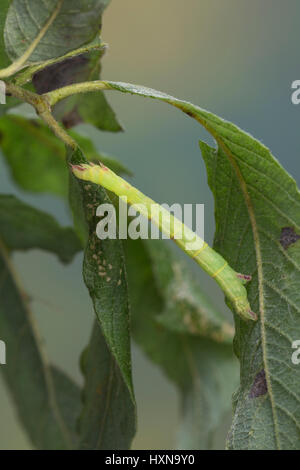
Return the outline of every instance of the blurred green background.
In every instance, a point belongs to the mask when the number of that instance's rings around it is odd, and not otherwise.
[[[113,0],[104,15],[102,37],[110,46],[104,60],[103,78],[147,85],[191,101],[237,124],[259,139],[270,148],[286,169],[298,180],[299,168],[299,133],[300,107],[292,106],[290,98],[292,81],[300,78],[298,46],[300,5],[299,0],[183,0]],[[207,241],[212,243],[214,230],[213,201],[207,185],[204,165],[198,147],[198,139],[211,140],[197,123],[164,104],[111,92],[108,96],[127,132],[116,135],[100,133],[85,125],[79,128],[81,133],[91,136],[98,148],[117,157],[134,171],[134,183],[144,192],[160,202],[205,203],[205,233]],[[70,266],[61,266],[53,256],[37,251],[15,255],[14,260],[27,291],[31,297],[33,310],[39,324],[51,360],[69,372],[76,380],[82,381],[78,366],[78,358],[89,337],[93,316],[90,300],[81,279],[81,256]],[[154,366],[134,347],[133,352],[133,371],[138,405],[139,429],[134,444],[135,449],[165,449],[174,447],[179,416],[177,395],[174,389]],[[29,449],[30,445],[18,423],[9,397],[0,378],[0,449]],[[0,161],[0,176],[1,192],[18,194],[28,202],[53,214],[63,224],[70,224],[70,214],[60,199],[44,195],[37,196],[22,192],[15,187],[4,164]],[[214,283],[197,270],[203,285],[224,312],[223,297]],[[215,447],[223,447],[224,435],[221,433]]]

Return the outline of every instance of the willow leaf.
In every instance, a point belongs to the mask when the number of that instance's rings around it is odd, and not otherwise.
[[[27,250],[37,248],[51,252],[57,255],[62,262],[70,262],[73,258],[75,254],[82,250],[81,242],[71,227],[61,227],[52,216],[24,203],[14,196],[10,195],[0,195],[0,236],[6,246],[10,250]]]
[[[135,411],[134,404],[130,396],[115,359],[108,348],[105,339],[102,334],[98,322],[96,322],[93,329],[89,345],[82,355],[81,366],[85,381],[83,393],[83,405],[81,415],[79,421],[80,448],[84,449],[103,450],[120,450],[130,448],[131,442],[135,433]]]
[[[117,239],[100,240],[96,234],[96,228],[99,220],[96,216],[96,209],[101,204],[110,203],[110,199],[103,188],[77,180],[71,172],[70,177],[70,201],[74,217],[75,225],[86,246],[84,255],[83,276],[91,297],[97,319],[99,323],[108,348],[102,365],[103,370],[97,372],[109,381],[113,377],[107,374],[108,361],[115,361],[113,380],[113,387],[117,387],[119,392],[113,388],[111,394],[120,393],[119,399],[126,403],[131,403],[130,408],[123,407],[120,411],[119,421],[123,422],[129,419],[128,428],[131,428],[131,424],[135,419],[135,404],[131,373],[130,335],[129,328],[129,307],[125,263],[122,242]],[[68,149],[68,161],[73,164],[88,162],[80,149],[74,150]],[[110,414],[111,420],[106,424],[106,428],[116,429],[114,415]],[[105,412],[100,401],[97,413]],[[89,426],[93,427],[93,416],[90,414],[91,422]],[[108,387],[108,384],[101,383],[103,388]],[[111,430],[108,435],[113,435]],[[101,421],[99,421],[99,427],[101,427]]]
[[[201,147],[208,171],[210,185],[215,197],[217,228],[214,246],[236,267],[247,270],[253,277],[248,293],[250,300],[260,312],[260,322],[252,327],[236,319],[236,330],[235,349],[241,363],[241,385],[234,399],[235,411],[228,446],[234,449],[300,449],[300,411],[299,398],[300,377],[297,367],[292,362],[292,342],[300,337],[300,326],[299,315],[300,299],[297,284],[299,280],[300,245],[297,241],[300,225],[299,212],[300,196],[294,180],[283,169],[266,148],[238,129],[227,131],[223,129],[226,147],[230,147],[238,167],[238,172],[230,163],[224,149],[216,151],[201,143]],[[248,200],[240,189],[244,185]]]
[[[4,116],[0,119],[0,147],[11,172],[12,176],[17,184],[23,189],[34,192],[42,192],[53,193],[62,197],[66,197],[68,193],[68,173],[65,162],[65,147],[63,143],[54,136],[50,129],[38,120],[28,120],[20,116],[14,115]],[[72,131],[71,135],[79,144],[84,151],[87,159],[90,161],[101,161],[111,167],[118,173],[130,174],[129,170],[116,160],[108,155],[98,152],[90,140]]]
[[[77,447],[76,420],[79,412],[80,400],[79,388],[66,376],[60,371],[49,366],[37,329],[24,292],[17,282],[7,251],[1,241],[0,250],[0,325],[1,339],[7,344],[7,364],[0,368],[13,398],[19,417],[33,444],[38,449],[71,449]]]
[[[13,0],[9,9],[5,26],[5,40],[6,50],[11,60],[15,60],[22,56],[33,44],[33,50],[26,62],[27,64],[39,62],[61,56],[72,50],[76,49],[93,40],[99,31],[101,23],[101,17],[104,10],[110,0],[45,0],[42,2],[39,0]]]
[[[2,0],[1,4],[0,15],[0,68],[2,68],[8,65],[9,63],[9,59],[7,55],[5,50],[4,37],[4,29],[6,17],[10,3],[11,0]]]

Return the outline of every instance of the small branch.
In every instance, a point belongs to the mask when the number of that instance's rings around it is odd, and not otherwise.
[[[60,124],[56,121],[51,112],[51,107],[45,95],[39,95],[35,93],[31,92],[11,83],[6,83],[6,90],[10,93],[15,97],[31,105],[35,108],[37,114],[52,130],[57,137],[61,140],[68,146],[74,149],[78,147],[78,145],[74,139],[68,134]]]
[[[14,62],[6,68],[0,70],[0,78],[6,78],[11,76],[19,71],[23,67],[38,45],[54,21],[58,14],[62,6],[63,0],[59,0],[58,4],[50,17],[37,36],[28,48],[21,57],[20,57]]]
[[[43,95],[47,100],[51,107],[55,105],[58,102],[72,95],[80,93],[92,92],[112,89],[107,82],[99,80],[96,81],[92,81],[74,84],[57,89],[47,93]]]
[[[55,119],[51,113],[51,112],[50,108],[44,108],[46,109],[41,109],[40,111],[36,109],[37,114],[41,117],[41,118],[50,128],[57,137],[61,140],[68,146],[74,149],[76,149],[78,146],[77,142],[67,133],[64,129]]]
[[[9,82],[5,82],[6,89],[6,93],[7,92],[16,98],[20,99],[21,101],[26,102],[30,104],[35,107],[38,95],[34,93],[24,89]]]

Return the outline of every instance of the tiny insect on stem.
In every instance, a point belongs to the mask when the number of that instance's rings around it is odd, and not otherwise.
[[[162,219],[161,214],[167,213],[170,220],[172,229],[170,238],[184,251],[193,259],[217,282],[233,305],[237,313],[245,320],[257,320],[257,315],[251,309],[247,297],[247,292],[243,284],[251,280],[251,276],[238,273],[231,268],[226,260],[195,233],[191,230],[164,208],[160,206],[102,164],[97,165],[93,164],[84,164],[80,165],[70,165],[75,176],[81,180],[88,181],[102,186],[120,197],[126,197],[129,205],[138,205],[138,211],[158,226],[161,231],[165,233],[166,229],[162,223]],[[193,249],[188,248],[191,239],[195,240],[197,248]],[[153,205],[157,206],[160,210],[155,212],[151,211]],[[182,233],[182,238],[173,237],[175,233]]]

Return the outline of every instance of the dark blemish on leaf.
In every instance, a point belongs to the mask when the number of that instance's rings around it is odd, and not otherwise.
[[[280,243],[285,250],[289,248],[289,246],[295,243],[300,239],[300,235],[296,234],[296,233],[293,228],[289,227],[284,227],[281,232],[280,239]]]
[[[264,369],[263,368],[256,376],[250,392],[249,394],[249,398],[256,398],[265,395],[268,391],[265,373]]]
[[[51,65],[34,74],[32,81],[38,94],[46,93],[67,85],[85,80],[85,74],[89,61],[86,55],[83,54],[78,56],[66,59],[62,62]]]

